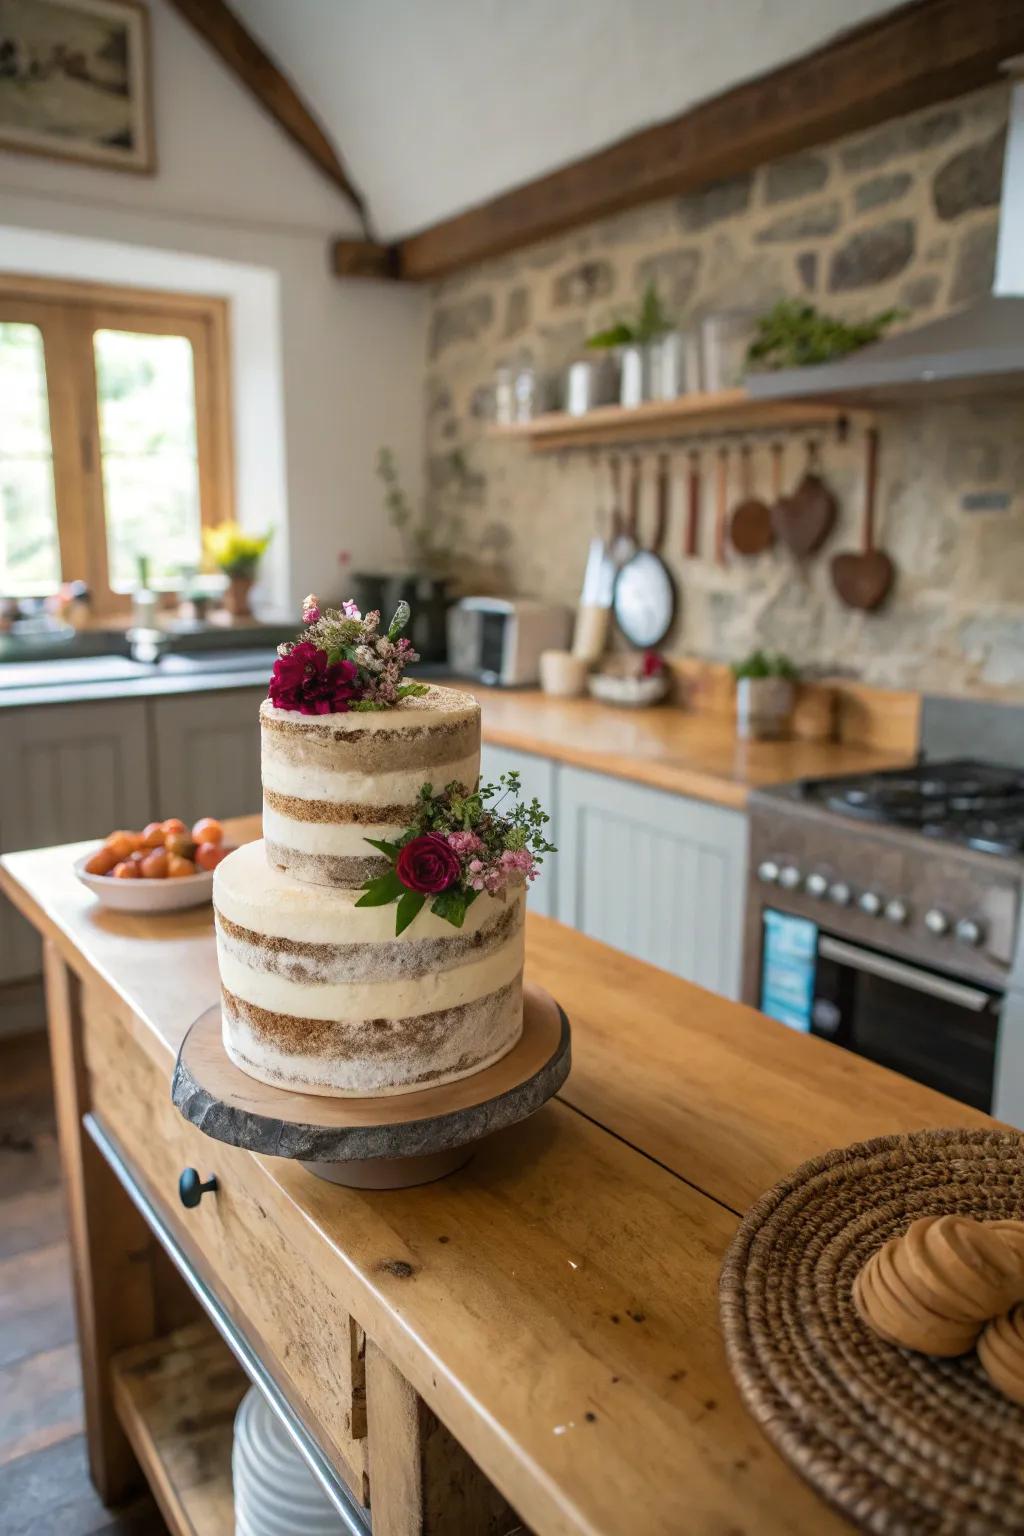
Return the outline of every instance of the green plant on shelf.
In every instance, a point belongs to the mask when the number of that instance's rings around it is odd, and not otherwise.
[[[757,320],[756,333],[747,351],[747,366],[756,370],[772,370],[816,365],[845,356],[880,338],[891,325],[904,314],[898,309],[888,309],[860,322],[850,322],[824,314],[813,305],[799,300],[782,299]]]
[[[796,683],[799,676],[798,670],[789,658],[782,653],[758,649],[752,652],[743,660],[733,663],[731,669],[735,680],[750,679],[759,680],[773,678],[777,678]]]
[[[632,317],[624,317],[605,329],[597,332],[587,338],[586,347],[596,350],[608,350],[627,345],[643,345],[654,341],[674,328],[675,322],[663,306],[656,284],[652,281],[647,284],[637,310]]]

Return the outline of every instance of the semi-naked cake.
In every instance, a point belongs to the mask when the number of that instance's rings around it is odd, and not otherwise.
[[[263,824],[268,856],[277,867],[303,881],[356,889],[386,866],[365,839],[391,840],[412,822],[421,787],[428,782],[437,790],[454,781],[470,789],[478,782],[480,757],[480,708],[470,694],[432,686],[420,697],[405,698],[393,710],[309,716],[277,708],[267,699],[261,706]]]
[[[250,843],[226,857],[215,871],[214,898],[225,1051],[238,1067],[258,1080],[296,1091],[347,1097],[392,1095],[453,1082],[485,1068],[514,1047],[522,1032],[522,981],[525,890],[521,883],[493,895],[482,889],[468,907],[461,928],[432,913],[428,901],[398,936],[394,905],[358,906],[363,882],[390,867],[363,839],[392,840],[411,825],[423,783],[442,789],[453,780],[471,791],[479,777],[480,708],[470,695],[434,687],[387,710],[307,715],[262,704],[265,842]]]

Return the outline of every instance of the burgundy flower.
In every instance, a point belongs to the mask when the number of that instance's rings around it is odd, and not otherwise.
[[[359,671],[353,662],[346,660],[330,663],[325,652],[310,641],[296,643],[287,655],[279,656],[274,665],[269,688],[269,696],[275,707],[314,715],[348,711],[350,700],[357,697],[359,690],[354,685]]]
[[[406,888],[424,894],[437,894],[449,888],[458,880],[461,870],[460,859],[441,834],[427,833],[414,838],[400,850],[396,863],[397,877]]]

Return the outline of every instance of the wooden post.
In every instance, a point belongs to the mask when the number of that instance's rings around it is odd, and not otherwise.
[[[82,1118],[89,1108],[88,1079],[83,1055],[81,985],[50,940],[44,944],[44,972],[58,1137],[70,1239],[90,1472],[100,1497],[108,1504],[120,1503],[143,1484],[142,1474],[115,1412],[110,1371],[110,1356],[126,1346],[144,1342],[155,1336],[157,1320],[152,1260],[153,1240],[144,1222],[83,1129]]]
[[[372,1340],[366,1339],[366,1376],[370,1494],[374,1536],[509,1536],[524,1529],[512,1508]]]

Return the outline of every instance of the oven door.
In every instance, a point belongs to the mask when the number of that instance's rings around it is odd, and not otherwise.
[[[778,912],[766,912],[761,985],[761,1009],[791,1026],[804,1029],[984,1111],[991,1110],[1002,995],[820,931],[813,922]]]

